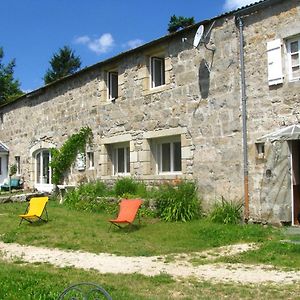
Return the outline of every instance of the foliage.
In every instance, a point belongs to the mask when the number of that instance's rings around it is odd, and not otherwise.
[[[11,176],[16,174],[17,172],[17,165],[16,164],[12,164],[10,167],[10,174]]]
[[[110,195],[111,191],[107,187],[105,184],[99,181],[87,183],[81,185],[72,191],[68,192],[64,198],[64,204],[68,207],[77,210],[81,211],[96,212],[102,212],[104,211],[111,214],[116,212],[118,208],[117,203],[112,201],[107,200],[105,197]]]
[[[12,60],[6,65],[3,64],[2,61],[4,57],[4,52],[2,47],[0,47],[0,103],[7,102],[13,100],[18,97],[22,95],[23,93],[20,89],[20,85],[19,81],[14,79],[14,69],[16,65],[15,60],[15,59]]]
[[[116,197],[117,196],[122,196],[123,198],[123,195],[128,194],[135,195],[137,191],[138,187],[138,183],[131,178],[129,177],[126,177],[119,179],[116,181],[114,189]]]
[[[63,46],[65,47],[59,49],[57,53],[53,54],[53,55],[49,62],[51,66],[46,72],[44,79],[45,84],[49,84],[50,83],[66,76],[69,75],[73,74],[80,69],[81,65],[81,61],[79,56],[76,56],[74,51],[69,47],[67,46]]]
[[[190,181],[181,181],[177,186],[169,185],[164,185],[160,186],[157,195],[156,204],[159,217],[166,221],[181,221],[185,222],[191,220],[200,216],[200,202],[197,196],[197,189],[195,183]]]
[[[187,17],[172,15],[174,16],[171,16],[168,26],[168,29],[169,33],[173,33],[182,28],[184,28],[191,25],[195,24],[195,22],[194,17],[187,18]]]
[[[228,201],[222,197],[222,201],[214,204],[212,212],[210,214],[210,218],[213,222],[217,223],[230,224],[238,224],[241,220],[241,210],[243,205],[239,202]]]
[[[88,127],[82,127],[79,132],[70,136],[65,142],[60,149],[52,148],[51,151],[52,158],[51,162],[52,172],[52,182],[55,184],[59,184],[63,179],[65,172],[67,172],[75,160],[78,153],[83,153],[85,150],[86,144],[91,142],[92,138],[92,130]]]

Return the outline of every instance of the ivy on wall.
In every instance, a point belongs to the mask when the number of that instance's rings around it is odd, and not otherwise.
[[[78,153],[83,153],[85,150],[87,144],[91,142],[93,136],[92,131],[89,127],[82,127],[79,132],[72,135],[67,139],[60,149],[52,148],[51,151],[51,156],[52,178],[52,183],[57,184],[62,183],[66,172],[70,169],[72,165],[75,160]]]

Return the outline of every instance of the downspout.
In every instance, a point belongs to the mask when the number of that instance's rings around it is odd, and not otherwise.
[[[243,21],[241,17],[237,17],[237,19],[239,30],[240,55],[240,70],[241,92],[242,116],[242,132],[243,154],[243,159],[244,181],[244,219],[247,223],[249,219],[249,201],[248,166],[248,156],[247,133],[247,99],[246,92],[245,75],[244,52]]]

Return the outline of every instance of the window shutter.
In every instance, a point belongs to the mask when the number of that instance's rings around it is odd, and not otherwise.
[[[279,84],[283,82],[282,63],[281,45],[281,41],[280,39],[276,39],[267,43],[268,64],[268,81],[270,86]]]

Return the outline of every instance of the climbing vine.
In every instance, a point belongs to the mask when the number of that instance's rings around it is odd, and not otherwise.
[[[82,127],[79,132],[72,135],[67,139],[60,149],[52,148],[51,151],[51,157],[52,177],[52,181],[54,184],[58,184],[62,182],[65,174],[70,168],[75,160],[78,153],[83,153],[87,144],[91,142],[93,136],[92,131],[89,127]]]

